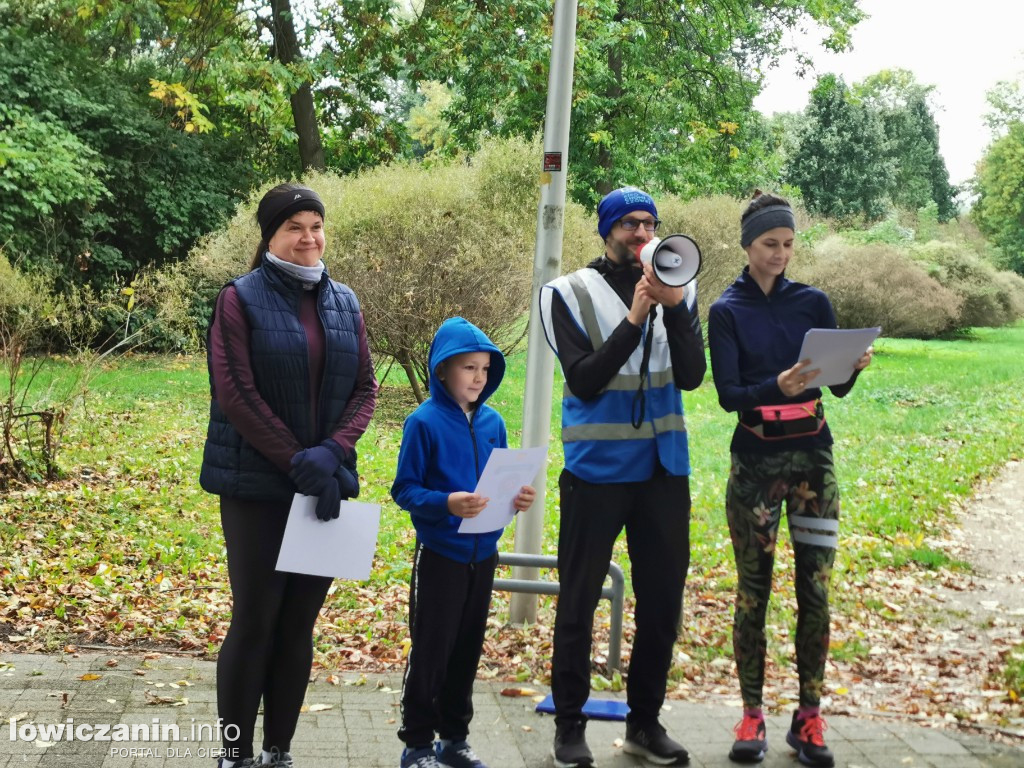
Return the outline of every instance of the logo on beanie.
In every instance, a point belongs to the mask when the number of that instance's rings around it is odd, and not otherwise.
[[[645,193],[639,190],[623,189],[622,192],[622,202],[629,205],[636,204],[650,204],[652,201],[651,197]]]
[[[293,201],[296,200],[301,199],[302,197],[301,193],[298,193],[294,196]]]

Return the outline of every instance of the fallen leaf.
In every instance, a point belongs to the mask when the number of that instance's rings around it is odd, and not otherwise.
[[[82,675],[79,679],[86,681],[92,681],[96,680],[101,679],[102,675],[97,674],[93,673],[87,673]]]
[[[502,696],[511,697],[530,697],[538,695],[536,690],[529,688],[505,688],[500,691]]]

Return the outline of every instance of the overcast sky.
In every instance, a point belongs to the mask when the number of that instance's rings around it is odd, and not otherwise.
[[[940,148],[954,185],[973,176],[975,163],[981,158],[991,138],[982,118],[988,108],[984,94],[1001,80],[1024,80],[1024,4],[1017,0],[973,0],[954,2],[947,0],[861,0],[859,6],[871,16],[853,29],[853,50],[843,54],[827,54],[820,46],[820,33],[797,38],[798,47],[812,55],[817,73],[833,72],[842,75],[848,86],[884,69],[903,68],[911,71],[921,85],[935,85],[931,101],[939,128]],[[754,105],[764,113],[803,111],[814,83],[814,74],[803,80],[795,77],[793,60],[784,60],[781,66],[768,74],[766,87]]]

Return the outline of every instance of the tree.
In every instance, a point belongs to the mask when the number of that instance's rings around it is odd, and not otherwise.
[[[317,121],[310,80],[304,78],[300,85],[289,95],[298,141],[299,155],[302,169],[312,168],[316,170],[325,170],[324,152]],[[274,52],[277,59],[285,66],[297,68],[303,62],[295,29],[290,0],[271,0],[272,16],[270,25],[274,39]]]
[[[988,236],[1002,251],[1007,267],[1020,274],[1024,274],[1024,122],[1007,123],[1006,134],[992,143],[979,163],[974,187],[978,197],[972,211],[972,217],[982,232]]]
[[[915,211],[933,202],[937,207],[939,220],[944,221],[957,216],[955,200],[958,190],[949,183],[948,171],[939,149],[938,130],[928,99],[934,87],[919,85],[908,70],[882,70],[851,88],[854,96],[879,114],[887,141],[886,147],[893,169],[889,192],[894,205]]]
[[[0,86],[6,97],[0,113],[0,162],[6,166],[0,185],[0,240],[14,260],[44,272],[63,285],[86,282],[106,287],[134,273],[140,266],[182,258],[197,237],[221,223],[233,207],[238,193],[248,187],[252,162],[238,139],[200,130],[184,131],[196,114],[182,122],[181,103],[153,98],[153,83],[171,78],[148,56],[114,61],[92,47],[96,41],[118,50],[110,19],[98,26],[55,12],[48,5],[0,4]]]
[[[863,217],[869,220],[881,218],[889,204],[888,195],[893,168],[880,118],[875,112],[863,104],[853,100],[842,78],[829,74],[819,78],[812,92],[797,150],[785,172],[786,180],[800,188],[808,211],[840,219]]]
[[[986,99],[992,109],[985,115],[985,121],[993,135],[997,137],[1005,134],[1013,123],[1024,122],[1024,91],[1019,81],[1000,81],[991,90],[986,93]]]
[[[862,16],[854,0],[830,2],[768,0],[754,4],[717,0],[680,4],[651,3],[640,0],[594,0],[579,7],[570,147],[575,199],[593,204],[606,190],[626,182],[689,194],[705,179],[723,180],[747,190],[732,168],[746,161],[745,154],[763,151],[757,130],[751,129],[752,103],[764,71],[786,50],[782,32],[810,19],[824,26],[827,47],[840,50],[847,45],[849,30]],[[470,147],[480,134],[533,135],[543,122],[551,35],[550,0],[481,2],[426,0],[420,13],[405,25],[411,80],[436,80],[450,86],[455,97],[447,114],[456,142]]]

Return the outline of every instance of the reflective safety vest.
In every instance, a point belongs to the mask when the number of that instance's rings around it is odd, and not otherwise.
[[[642,340],[626,363],[593,399],[581,400],[564,385],[562,407],[562,435],[566,469],[591,483],[633,482],[648,480],[653,474],[658,461],[670,475],[686,475],[690,473],[686,427],[681,393],[674,382],[666,330],[660,312],[655,319],[648,371],[642,380],[640,375],[647,324],[642,328]],[[599,349],[628,314],[628,309],[601,274],[589,267],[553,280],[541,289],[540,301],[541,317],[547,341],[554,351],[558,353],[552,322],[551,303],[555,291],[563,299],[578,327],[589,339],[595,350]],[[635,398],[642,381],[645,400],[644,417],[638,429],[631,423],[640,410]],[[695,290],[688,287],[685,300],[691,304],[695,299]]]

